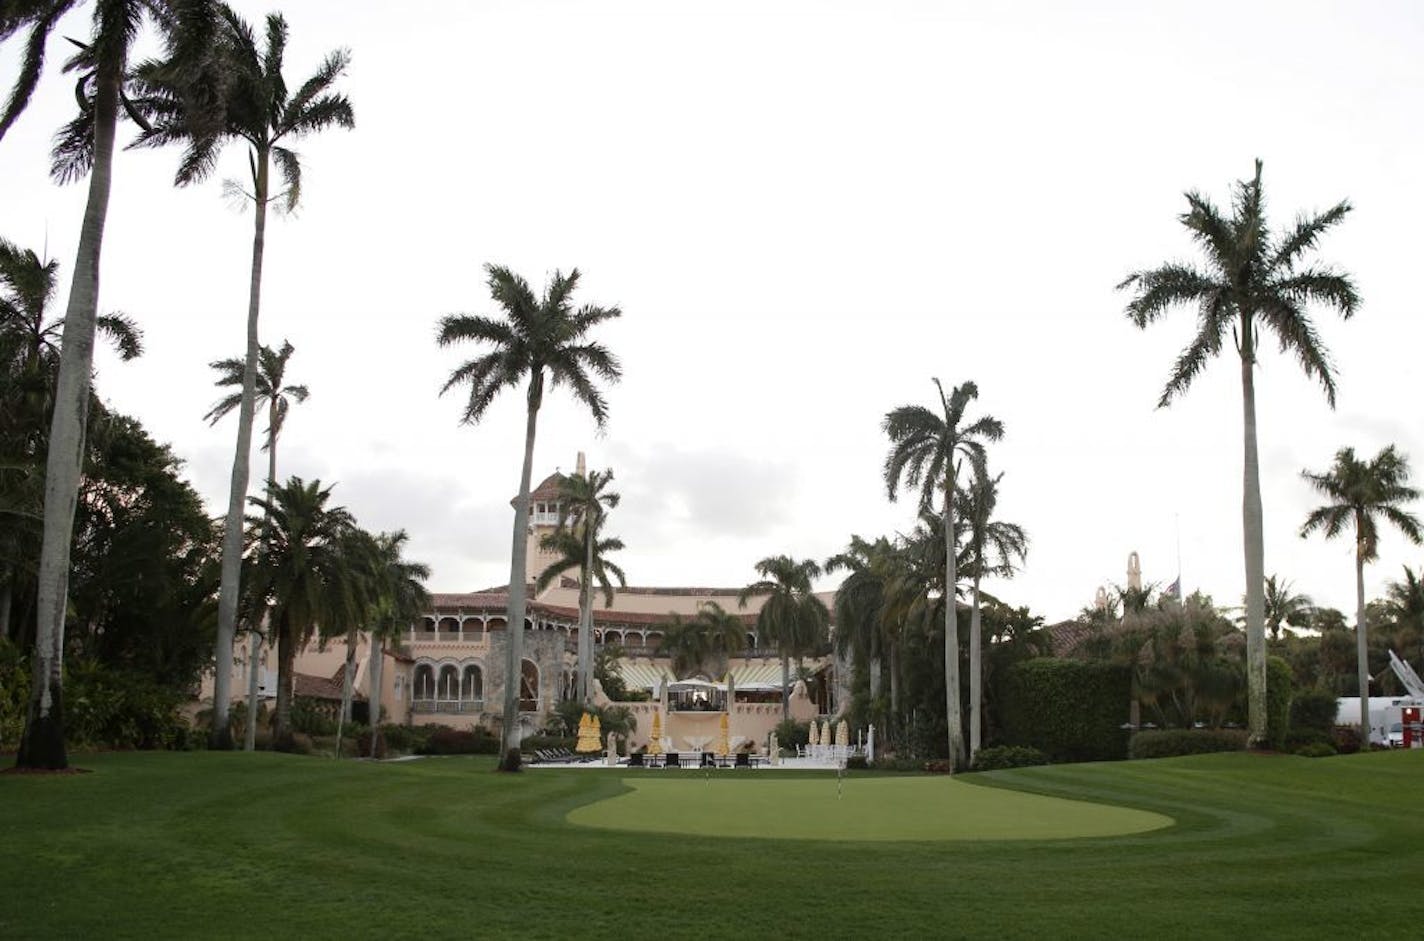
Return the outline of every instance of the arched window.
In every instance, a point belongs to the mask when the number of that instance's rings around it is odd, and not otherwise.
[[[456,668],[452,665],[444,665],[440,671],[437,686],[437,700],[452,701],[458,699],[458,674]]]
[[[435,690],[435,683],[434,670],[430,664],[421,664],[416,669],[414,679],[414,687],[413,700],[429,700],[434,698]]]
[[[522,662],[520,685],[520,694],[519,709],[523,712],[537,712],[539,708],[539,670],[536,664],[525,658]]]
[[[460,698],[464,700],[478,700],[483,698],[482,675],[480,668],[476,665],[467,665],[464,669],[461,683]]]

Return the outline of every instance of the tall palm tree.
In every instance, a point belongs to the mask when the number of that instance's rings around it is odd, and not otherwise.
[[[268,470],[265,489],[270,490],[277,482],[277,441],[284,426],[291,402],[304,403],[310,395],[306,385],[288,385],[284,377],[287,364],[295,348],[284,339],[281,349],[275,352],[265,345],[260,346],[254,389],[254,407],[264,403],[269,414],[264,449],[268,454]],[[214,362],[210,366],[220,373],[215,385],[236,389],[217,402],[204,417],[211,425],[241,406],[245,369],[245,359],[231,358]],[[258,657],[261,639],[259,625],[249,625],[249,677],[244,749],[254,751],[257,726],[257,706],[260,670]]]
[[[214,747],[231,747],[226,720],[240,581],[244,508],[249,484],[249,461],[260,354],[258,327],[268,206],[277,201],[286,212],[295,209],[300,202],[302,179],[301,160],[291,143],[331,127],[354,128],[354,114],[347,96],[332,89],[350,63],[350,51],[341,48],[328,54],[315,73],[291,93],[282,72],[289,27],[280,13],[268,14],[261,48],[250,25],[226,5],[222,4],[215,56],[222,66],[225,91],[221,123],[195,128],[191,108],[180,87],[167,80],[169,62],[143,62],[136,71],[142,93],[135,106],[149,117],[150,126],[139,135],[136,146],[182,145],[185,150],[174,182],[181,186],[205,180],[216,166],[222,146],[232,140],[245,143],[248,150],[251,190],[242,193],[254,205],[254,230],[250,264],[245,354],[238,404],[238,425],[222,551],[214,695]],[[274,193],[271,176],[274,163],[281,181]]]
[[[402,556],[408,536],[404,530],[377,535],[376,602],[372,611],[368,700],[372,733],[371,756],[380,754],[380,729],[383,661],[386,641],[396,639],[411,621],[429,608],[430,596],[422,583],[430,577],[430,568],[422,563],[407,560]]]
[[[968,459],[975,474],[982,474],[985,463],[985,442],[999,441],[1003,435],[1003,424],[989,415],[968,422],[964,411],[979,393],[973,381],[957,386],[948,397],[936,377],[940,412],[916,405],[904,406],[887,413],[882,425],[892,444],[883,469],[889,498],[894,501],[902,481],[909,488],[920,488],[920,509],[927,510],[933,506],[936,490],[944,493],[941,513],[945,554],[944,609],[946,708],[951,769],[959,770],[965,766],[965,755],[959,671],[959,649],[955,597],[957,590],[954,499],[958,489],[958,472],[961,459]]]
[[[972,763],[980,748],[983,725],[983,667],[981,601],[981,580],[987,575],[1008,578],[1025,558],[1028,550],[1028,538],[1020,525],[993,519],[1002,474],[990,478],[986,473],[975,473],[964,495],[969,526],[968,565],[972,579],[970,635],[970,738],[968,759]]]
[[[821,575],[821,567],[813,560],[797,560],[785,555],[763,558],[754,566],[761,578],[743,588],[738,595],[739,606],[745,608],[752,597],[767,596],[757,614],[756,627],[759,637],[771,640],[777,648],[782,664],[782,693],[783,719],[789,719],[790,657],[801,658],[826,642],[831,615],[826,606],[813,592],[813,580]]]
[[[81,113],[57,134],[52,172],[62,183],[89,176],[89,186],[64,320],[63,343],[51,417],[46,465],[41,556],[37,582],[36,641],[31,698],[16,766],[58,769],[67,767],[62,715],[62,659],[70,554],[89,408],[94,339],[97,323],[100,256],[112,179],[112,164],[123,83],[130,51],[148,14],[158,15],[170,55],[175,88],[184,88],[187,68],[204,45],[207,3],[199,2],[172,5],[154,0],[112,0],[94,3],[91,36],[65,66],[81,76],[75,91]],[[25,47],[17,80],[0,116],[0,140],[26,108],[43,70],[46,41],[63,16],[82,5],[80,0],[29,0],[0,8],[0,44],[26,31]]]
[[[437,342],[442,347],[466,341],[489,344],[493,349],[456,367],[442,388],[441,394],[466,383],[470,388],[461,423],[476,424],[502,389],[526,385],[526,433],[519,491],[516,498],[507,617],[507,649],[500,768],[505,769],[508,752],[518,744],[518,697],[527,596],[526,556],[528,537],[529,497],[537,419],[546,387],[567,384],[602,429],[607,422],[607,404],[593,377],[614,383],[622,376],[618,360],[605,346],[585,336],[597,324],[622,316],[618,307],[572,306],[572,296],[580,277],[576,268],[566,276],[556,270],[541,299],[535,296],[526,281],[503,266],[487,265],[488,286],[503,315],[502,319],[466,314],[449,314],[438,323]]]
[[[1381,520],[1391,523],[1417,546],[1424,538],[1419,520],[1401,506],[1418,498],[1420,491],[1408,485],[1410,474],[1407,458],[1390,445],[1369,461],[1358,460],[1352,448],[1339,449],[1332,467],[1324,473],[1302,472],[1302,476],[1330,502],[1310,512],[1301,529],[1302,538],[1318,530],[1328,538],[1334,538],[1353,526],[1356,548],[1355,557],[1357,608],[1357,670],[1361,716],[1361,735],[1369,737],[1368,685],[1369,674],[1363,573],[1365,564],[1377,558],[1379,529]]]
[[[1125,313],[1134,324],[1144,329],[1179,304],[1197,308],[1197,335],[1178,358],[1157,405],[1162,408],[1186,391],[1231,333],[1240,363],[1243,410],[1243,539],[1245,576],[1249,727],[1253,745],[1267,740],[1263,522],[1260,490],[1254,374],[1262,326],[1275,335],[1283,350],[1294,354],[1306,375],[1320,382],[1332,409],[1336,393],[1334,367],[1306,309],[1314,302],[1336,310],[1348,320],[1360,304],[1351,278],[1328,267],[1308,263],[1306,259],[1324,233],[1344,219],[1352,207],[1344,200],[1320,215],[1301,215],[1290,229],[1275,234],[1269,231],[1261,179],[1262,163],[1256,160],[1254,179],[1236,183],[1231,214],[1225,217],[1211,201],[1197,192],[1186,193],[1188,210],[1178,217],[1204,252],[1205,268],[1177,262],[1130,274],[1117,288],[1135,291]]]
[[[258,546],[256,565],[260,596],[267,598],[272,607],[272,625],[277,638],[278,688],[273,733],[274,747],[289,747],[292,739],[291,716],[295,654],[313,635],[318,625],[340,620],[349,583],[342,543],[355,522],[345,508],[327,506],[332,488],[295,477],[272,489],[266,498],[251,499],[263,512],[263,517],[250,520],[251,531]]]
[[[612,607],[614,596],[609,574],[615,575],[621,586],[626,587],[626,579],[620,567],[606,560],[606,554],[624,548],[622,541],[616,538],[599,540],[598,535],[605,521],[607,511],[617,507],[621,499],[619,494],[608,489],[614,477],[611,469],[603,472],[594,471],[564,476],[559,483],[560,528],[543,539],[543,547],[563,552],[561,557],[541,574],[535,591],[542,591],[557,577],[576,569],[580,572],[578,656],[578,699],[585,705],[592,705],[592,617],[593,589],[596,584],[603,593],[606,607]]]

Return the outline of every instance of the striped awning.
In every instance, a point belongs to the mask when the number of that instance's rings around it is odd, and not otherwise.
[[[645,661],[637,661],[625,659],[618,662],[618,668],[626,688],[637,690],[650,690],[659,684],[667,682],[672,676],[665,667]]]

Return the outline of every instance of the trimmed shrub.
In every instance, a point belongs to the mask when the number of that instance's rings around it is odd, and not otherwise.
[[[433,731],[419,748],[418,753],[425,755],[499,754],[498,740],[482,728],[471,730],[457,730],[449,728],[440,728]]]
[[[1267,742],[1272,749],[1279,750],[1285,747],[1290,721],[1290,709],[1293,696],[1293,673],[1288,663],[1282,658],[1273,656],[1267,660],[1267,695],[1266,699],[1267,727]]]
[[[1310,745],[1319,744],[1329,745],[1334,753],[1333,736],[1328,732],[1308,728],[1302,729],[1292,728],[1286,737],[1285,750],[1294,753],[1298,753],[1300,749]]]
[[[1249,736],[1245,730],[1219,729],[1166,729],[1162,730],[1144,730],[1133,735],[1129,747],[1129,757],[1133,759],[1147,759],[1244,750]]]
[[[337,722],[332,711],[332,707],[326,701],[302,696],[294,696],[291,705],[290,719],[293,730],[312,736],[324,736],[335,735],[337,728]]]
[[[969,770],[977,772],[1043,765],[1048,764],[1048,758],[1043,752],[1035,748],[1022,746],[996,746],[982,749],[977,754]]]
[[[358,735],[356,739],[358,754],[363,757],[381,760],[387,757],[388,744],[386,735],[383,731],[374,738],[374,753],[373,749],[373,731],[369,729]]]
[[[935,774],[948,774],[953,773],[953,764],[947,759],[934,759],[924,763],[923,770],[928,773]]]
[[[853,755],[846,760],[846,770],[866,770],[870,767],[865,755]]]
[[[878,771],[901,772],[922,772],[924,768],[924,761],[907,757],[894,757],[892,758],[877,758],[872,766]]]
[[[776,727],[775,732],[779,746],[783,749],[790,749],[794,755],[796,748],[808,745],[809,741],[809,723],[798,723],[794,720],[789,719],[781,721]]]
[[[1304,746],[1296,750],[1295,755],[1303,757],[1312,758],[1329,757],[1337,754],[1335,747],[1327,742],[1315,742]]]
[[[1122,759],[1126,752],[1127,734],[1122,727],[1128,718],[1131,689],[1130,675],[1126,666],[1051,658],[1039,658],[1016,663],[1006,671],[999,702],[1000,722],[1005,744],[1037,748],[1055,762]]]
[[[1328,737],[1334,727],[1338,709],[1336,696],[1331,691],[1313,689],[1298,692],[1291,702],[1290,717],[1291,730],[1310,730]]]
[[[434,731],[447,726],[414,726],[390,724],[383,724],[380,729],[388,751],[403,753],[416,753]]]
[[[1358,727],[1351,725],[1338,725],[1333,727],[1332,734],[1335,747],[1339,754],[1353,754],[1359,752],[1362,746],[1362,738]]]

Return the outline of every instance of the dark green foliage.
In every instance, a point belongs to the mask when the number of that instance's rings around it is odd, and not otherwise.
[[[1046,754],[1036,748],[1020,746],[995,746],[979,750],[972,764],[970,771],[987,771],[1049,764]]]
[[[1333,692],[1319,689],[1304,690],[1296,695],[1291,702],[1290,717],[1290,726],[1292,731],[1314,731],[1328,736],[1334,727],[1338,709],[1337,699]]]
[[[388,750],[397,753],[416,753],[432,733],[438,729],[449,727],[428,725],[413,726],[390,724],[382,724],[381,729],[381,736]]]
[[[846,770],[865,770],[869,768],[870,764],[864,755],[853,755],[847,759],[845,766]]]
[[[1140,731],[1132,736],[1129,746],[1129,758],[1136,759],[1165,758],[1201,754],[1242,750],[1246,747],[1248,735],[1244,730],[1230,729],[1163,729]]]
[[[799,747],[806,746],[809,742],[809,725],[805,723],[799,723],[794,720],[789,719],[779,722],[774,731],[780,747],[794,750]]]
[[[1040,750],[1055,762],[1122,759],[1126,750],[1126,735],[1122,727],[1128,718],[1131,689],[1128,668],[1113,664],[1044,658],[1021,661],[1005,670],[1002,690],[997,699],[1000,711],[999,722],[1005,744],[1029,746]]]
[[[291,711],[292,729],[314,736],[323,736],[334,735],[337,730],[337,721],[333,714],[330,702],[306,697],[294,697]]]
[[[1280,750],[1284,747],[1289,730],[1291,703],[1293,696],[1293,681],[1291,666],[1283,658],[1273,656],[1267,660],[1267,741],[1272,749]]]
[[[1336,748],[1327,742],[1315,742],[1302,746],[1293,753],[1302,757],[1313,758],[1328,757],[1338,754]]]
[[[17,647],[0,635],[0,751],[10,751],[16,748],[23,729],[29,697],[30,683],[30,668],[28,658],[22,657]]]
[[[1333,753],[1335,749],[1332,731],[1323,731],[1315,729],[1300,729],[1292,727],[1286,737],[1284,751],[1294,753],[1304,746],[1322,743],[1330,745]]]
[[[458,730],[447,728],[439,728],[432,732],[421,746],[417,749],[417,753],[427,755],[486,754],[495,755],[499,754],[499,741],[495,736],[483,728],[477,728],[473,730]]]
[[[185,748],[188,724],[179,713],[183,693],[158,683],[144,674],[119,670],[90,661],[80,661],[68,666],[66,681],[66,730],[71,744],[124,749]]]

